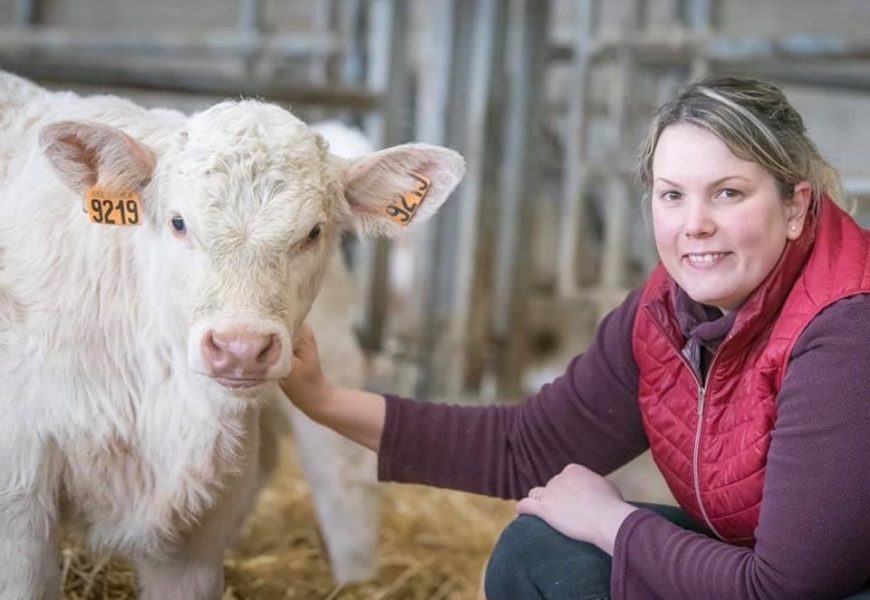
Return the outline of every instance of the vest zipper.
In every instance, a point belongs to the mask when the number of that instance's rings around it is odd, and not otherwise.
[[[706,396],[706,381],[703,385],[698,379],[698,399],[697,422],[696,430],[693,448],[693,483],[697,504],[707,527],[719,538],[723,539],[711,522],[706,511],[702,500],[700,484],[700,445],[702,430],[704,409]],[[710,368],[708,368],[708,375],[710,372]]]
[[[693,365],[688,361],[679,349],[669,342],[672,349],[676,352],[679,359],[687,368],[690,374],[695,380],[698,387],[698,400],[697,423],[693,446],[692,473],[695,496],[700,511],[706,526],[721,540],[726,540],[719,533],[710,521],[702,500],[700,488],[700,445],[707,385],[715,363],[719,353],[718,349],[714,354],[707,369],[706,376],[703,381]],[[647,308],[650,317],[654,325],[662,334],[666,340],[670,340],[662,324],[654,318],[651,311]]]

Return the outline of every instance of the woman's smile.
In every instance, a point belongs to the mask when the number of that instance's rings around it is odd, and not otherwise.
[[[703,269],[711,269],[717,267],[726,259],[732,255],[728,252],[704,252],[702,253],[690,253],[685,255],[686,262],[692,267]]]

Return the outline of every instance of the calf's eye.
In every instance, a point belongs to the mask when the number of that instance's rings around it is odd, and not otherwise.
[[[319,236],[321,232],[321,227],[318,223],[318,225],[314,226],[308,235],[308,240],[312,241],[316,240]]]
[[[184,233],[186,230],[186,226],[184,221],[182,217],[178,216],[173,216],[171,219],[171,224],[176,233]]]

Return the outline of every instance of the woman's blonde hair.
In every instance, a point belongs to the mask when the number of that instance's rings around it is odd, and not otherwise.
[[[808,137],[802,117],[791,105],[777,86],[754,79],[728,77],[702,80],[691,85],[674,100],[660,106],[651,125],[639,158],[638,172],[641,180],[647,187],[651,186],[653,156],[661,133],[669,126],[677,124],[691,124],[711,132],[724,142],[735,156],[759,164],[774,176],[784,198],[792,198],[795,184],[807,180],[812,187],[814,200],[825,194],[838,204],[843,205],[842,185],[838,173],[821,155],[817,147]]]

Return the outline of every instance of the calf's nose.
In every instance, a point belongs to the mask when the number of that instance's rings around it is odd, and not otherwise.
[[[242,329],[228,329],[219,331],[209,330],[204,333],[201,344],[203,359],[212,376],[228,378],[255,379],[264,377],[267,371],[278,362],[281,354],[281,344],[277,335],[272,333],[260,333]]]

